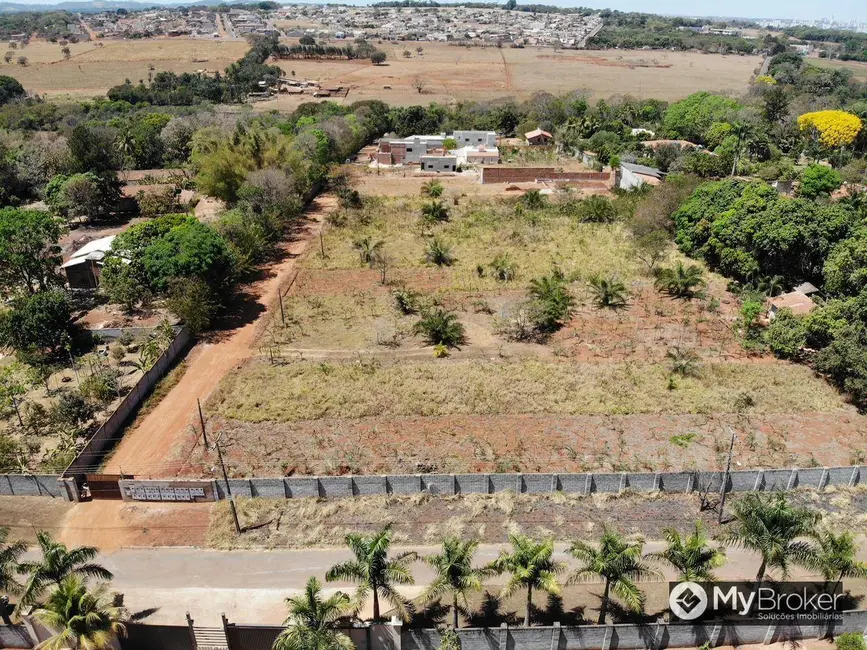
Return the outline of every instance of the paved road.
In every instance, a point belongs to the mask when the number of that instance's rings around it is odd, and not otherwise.
[[[225,612],[231,621],[259,624],[278,624],[285,617],[284,598],[302,589],[309,576],[315,575],[324,580],[324,574],[331,566],[350,557],[349,552],[341,549],[258,551],[211,551],[192,548],[124,549],[103,556],[100,561],[116,575],[113,588],[124,593],[127,606],[134,612],[152,608],[158,609],[145,620],[155,623],[182,623],[187,610],[200,625],[218,625],[220,612]],[[728,563],[717,572],[719,579],[739,579],[753,577],[759,563],[753,554],[730,548]],[[417,586],[401,590],[408,596],[416,596],[432,576],[430,569],[421,562],[413,566]],[[482,545],[477,555],[477,564],[483,564],[495,558],[501,547],[497,545]],[[557,545],[557,558],[575,566],[565,553],[566,545]],[[646,550],[651,553],[664,547],[662,542],[649,542]],[[328,588],[352,588],[351,584],[329,583]],[[860,556],[867,560],[867,540],[863,540]],[[414,547],[420,553],[432,553],[436,548]],[[501,584],[504,578],[493,578],[488,584]],[[867,582],[860,581],[859,587],[867,587]],[[667,572],[666,579],[675,577]]]

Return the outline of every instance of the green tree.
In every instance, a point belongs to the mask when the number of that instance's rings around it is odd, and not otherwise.
[[[672,137],[686,139],[700,144],[704,144],[705,135],[714,122],[724,122],[729,115],[741,107],[737,102],[732,99],[702,91],[693,94],[684,99],[674,103],[666,111],[663,122],[665,131]]]
[[[617,211],[611,200],[606,197],[596,195],[592,195],[583,200],[579,205],[577,211],[578,220],[582,222],[601,223],[610,223],[616,220],[617,216]]]
[[[423,205],[422,208],[422,219],[428,223],[435,223],[444,222],[449,220],[449,213],[442,201],[432,200],[430,202]]]
[[[432,568],[435,575],[422,596],[427,603],[451,595],[453,615],[453,630],[458,628],[462,601],[465,616],[468,608],[467,593],[481,590],[483,580],[491,572],[485,569],[473,567],[473,559],[478,547],[478,542],[472,540],[464,541],[457,537],[447,537],[442,540],[442,549],[440,553],[423,557],[422,560]]]
[[[438,237],[434,237],[428,243],[425,255],[426,261],[440,267],[445,266],[451,266],[455,260],[450,246]]]
[[[375,50],[370,57],[371,62],[375,65],[380,65],[386,62],[387,54],[383,51],[379,50]]]
[[[44,291],[28,296],[21,296],[12,301],[10,310],[0,313],[0,346],[7,346],[22,351],[32,348],[39,350],[57,351],[67,338],[71,323],[71,311],[65,293],[61,291]]]
[[[546,202],[545,197],[540,190],[532,189],[524,193],[524,194],[521,198],[523,205],[532,210],[536,210],[545,207]]]
[[[382,253],[385,243],[380,240],[375,240],[371,237],[367,236],[353,242],[353,248],[358,251],[361,264],[373,268]]]
[[[795,358],[806,344],[807,336],[807,327],[805,321],[792,313],[791,309],[782,309],[777,312],[764,334],[765,341],[772,352],[779,357],[787,359]]]
[[[442,345],[452,348],[460,347],[466,339],[464,326],[460,322],[455,314],[437,306],[422,313],[420,320],[414,325],[414,332],[423,336],[429,345]]]
[[[684,298],[692,298],[698,290],[705,286],[702,269],[697,265],[685,266],[682,262],[678,262],[673,268],[664,268],[659,270],[655,284],[656,288],[665,292],[672,296]]]
[[[169,279],[166,305],[170,312],[182,320],[193,334],[200,334],[208,329],[216,315],[219,303],[214,291],[205,280],[195,277],[177,277]]]
[[[113,606],[105,585],[101,585],[90,591],[79,576],[71,575],[60,581],[57,588],[49,597],[43,607],[34,611],[34,616],[50,630],[57,630],[54,635],[38,646],[45,650],[109,650],[115,646],[117,638],[126,635],[125,621],[128,613],[121,607]]]
[[[23,541],[9,542],[9,529],[5,527],[0,527],[0,592],[8,594],[16,594],[20,592],[23,587],[17,580],[15,575],[19,573],[20,560],[27,549],[27,545]]]
[[[143,263],[149,285],[158,291],[162,291],[168,288],[169,279],[176,277],[199,278],[215,289],[229,287],[233,278],[235,262],[227,243],[211,226],[195,221],[187,221],[173,228],[166,234],[149,245],[144,252]]]
[[[26,91],[17,79],[6,75],[0,75],[0,105],[4,105],[14,100],[22,98],[26,96]]]
[[[350,638],[336,629],[339,620],[350,612],[352,604],[350,598],[344,593],[339,591],[328,597],[323,597],[320,582],[314,577],[310,577],[307,583],[303,594],[285,599],[290,614],[284,622],[285,629],[279,634],[273,645],[273,650],[351,650],[355,648]]]
[[[752,125],[744,122],[736,121],[731,126],[731,135],[736,138],[731,176],[734,176],[737,171],[738,165],[744,148],[747,144],[754,136],[754,130]]]
[[[26,605],[36,603],[47,587],[53,586],[59,587],[66,578],[71,577],[81,580],[91,577],[107,581],[113,579],[113,574],[102,566],[93,562],[99,553],[99,548],[85,546],[69,549],[63,544],[54,540],[49,533],[40,530],[36,535],[38,546],[42,556],[40,560],[21,563],[22,572],[29,574],[20,603]]]
[[[421,194],[432,199],[437,199],[443,194],[444,190],[443,184],[435,180],[430,180],[422,183],[420,190]]]
[[[488,567],[497,574],[510,573],[509,578],[501,592],[501,597],[506,597],[521,589],[526,589],[526,609],[524,626],[529,627],[531,621],[532,597],[534,589],[556,595],[560,593],[561,588],[557,576],[565,570],[565,564],[553,560],[554,545],[552,539],[537,541],[524,535],[510,534],[511,550],[501,550],[499,557]]]
[[[643,553],[643,540],[630,540],[615,531],[605,529],[597,547],[581,541],[574,542],[568,552],[582,564],[570,577],[569,582],[578,582],[599,577],[603,579],[605,586],[601,601],[598,623],[602,626],[605,622],[612,592],[632,611],[642,611],[646,596],[635,583],[657,577],[659,573],[649,565]]]
[[[842,177],[838,171],[828,166],[817,164],[810,164],[801,174],[801,182],[798,191],[799,196],[809,199],[814,199],[820,196],[827,195],[840,188],[842,184]]]
[[[43,211],[0,208],[0,289],[7,294],[22,291],[33,293],[61,285],[57,270],[62,261],[61,250],[57,243],[65,230],[63,222]]]
[[[415,553],[409,552],[402,553],[393,558],[388,557],[392,539],[392,526],[389,524],[373,535],[367,536],[356,534],[346,534],[345,541],[355,558],[332,567],[326,574],[326,581],[342,580],[358,583],[355,598],[356,604],[360,607],[371,594],[373,599],[373,621],[380,621],[380,596],[389,602],[404,622],[410,620],[414,607],[412,602],[403,597],[396,589],[395,585],[410,585],[415,582],[409,567],[416,557]]]
[[[777,570],[784,579],[789,576],[792,565],[810,566],[814,562],[815,552],[812,546],[802,538],[813,535],[820,517],[818,513],[807,508],[792,505],[783,493],[766,495],[751,493],[739,499],[734,505],[734,522],[718,537],[722,543],[755,552],[762,558],[755,579],[757,589],[769,570]]]
[[[722,566],[725,562],[726,557],[724,549],[710,546],[705,527],[701,522],[696,522],[692,533],[686,537],[682,537],[676,529],[670,528],[664,530],[663,535],[667,545],[666,550],[649,555],[649,557],[667,564],[678,571],[678,579],[683,581],[706,582],[712,582],[716,580],[713,570]]]

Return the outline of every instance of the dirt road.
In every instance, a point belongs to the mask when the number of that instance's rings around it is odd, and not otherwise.
[[[325,215],[337,207],[337,198],[326,194],[317,198],[305,214],[307,224],[293,241],[285,245],[282,260],[265,269],[263,278],[246,288],[250,315],[241,317],[237,327],[220,333],[211,339],[199,342],[187,357],[188,368],[180,381],[158,405],[126,433],[113,454],[105,464],[104,471],[111,473],[122,472],[141,476],[162,477],[175,476],[198,441],[193,425],[197,418],[196,399],[205,400],[230,370],[251,356],[264,325],[271,316],[269,309],[277,303],[278,296],[293,275],[296,259],[318,233]]]

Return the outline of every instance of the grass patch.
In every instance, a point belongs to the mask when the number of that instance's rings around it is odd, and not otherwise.
[[[697,438],[697,434],[693,433],[687,433],[675,435],[670,438],[670,442],[675,445],[684,449],[689,447]]]
[[[622,224],[600,224],[578,223],[576,216],[562,206],[552,202],[548,207],[538,210],[516,210],[516,201],[507,199],[465,200],[458,206],[448,205],[451,220],[433,225],[423,225],[420,217],[423,201],[419,198],[366,197],[365,208],[343,211],[335,218],[340,225],[329,226],[324,236],[327,258],[312,253],[302,262],[305,267],[319,269],[342,269],[365,268],[353,243],[366,237],[383,242],[391,266],[398,268],[417,268],[431,265],[425,262],[425,251],[432,238],[436,237],[450,247],[456,261],[444,272],[452,279],[449,288],[468,291],[489,290],[504,285],[493,277],[491,264],[498,255],[506,254],[516,269],[515,282],[523,286],[529,279],[547,274],[555,264],[572,280],[586,280],[598,274],[616,274],[626,282],[640,277],[641,268],[632,251],[631,235]]]
[[[159,404],[180,381],[188,369],[187,361],[182,361],[169,372],[168,374],[158,381],[150,395],[144,401],[137,413],[136,419],[145,417],[159,405]],[[136,425],[136,421],[129,425],[130,428]]]
[[[567,415],[653,413],[731,413],[745,392],[754,398],[753,412],[778,413],[829,411],[842,407],[842,400],[833,388],[815,378],[808,368],[781,363],[744,364],[730,363],[709,364],[700,377],[682,378],[675,390],[667,390],[668,368],[663,364],[618,363],[570,365],[527,360],[515,362],[469,361],[403,363],[399,365],[382,365],[377,362],[320,364],[304,362],[275,366],[258,360],[227,377],[209,403],[209,410],[228,418],[250,422],[315,420],[325,418],[515,414],[558,414]]]

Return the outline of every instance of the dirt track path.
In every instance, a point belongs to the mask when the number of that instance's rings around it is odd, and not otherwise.
[[[266,270],[266,277],[247,287],[247,293],[260,305],[258,315],[237,328],[227,332],[216,341],[205,341],[198,343],[188,356],[186,372],[178,383],[158,405],[131,429],[127,432],[102,470],[109,473],[130,473],[143,476],[164,477],[175,476],[196,443],[198,433],[191,427],[197,417],[196,398],[205,400],[228,372],[253,354],[258,339],[284,286],[290,281],[295,267],[295,261],[319,231],[325,215],[337,208],[337,197],[326,195],[317,198],[305,214],[308,224],[295,240],[285,246],[286,255],[283,260]]]

